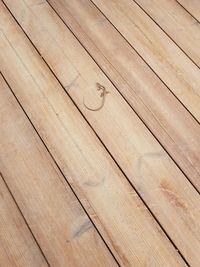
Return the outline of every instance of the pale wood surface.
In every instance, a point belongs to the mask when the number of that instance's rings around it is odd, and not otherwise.
[[[11,87],[37,129],[46,144],[58,163],[66,177],[73,187],[90,215],[94,218],[95,223],[121,264],[143,266],[149,262],[159,266],[183,266],[185,265],[175,249],[166,237],[147,209],[146,209],[136,193],[124,177],[109,155],[96,137],[93,132],[49,70],[43,61],[10,16],[2,4],[1,6],[1,25],[3,25],[3,32],[1,35],[1,52],[2,72],[8,81]]]
[[[199,68],[193,63],[190,60],[158,26],[153,22],[149,16],[144,13],[140,7],[132,0],[124,0],[123,2],[120,0],[92,0],[102,11],[117,28],[121,33],[133,46],[138,52],[158,75],[169,87],[180,100],[196,118],[200,123],[200,79]],[[68,5],[73,10],[74,2],[83,3],[82,1],[77,1],[73,0],[71,1],[61,0],[57,1],[53,0],[48,1],[55,6],[62,5],[62,13],[65,10],[64,5]],[[80,14],[83,11],[78,10]]]
[[[27,226],[25,221],[13,199],[9,191],[4,182],[1,173],[0,175],[0,230],[0,266],[31,267],[36,267],[34,266],[42,267],[46,267],[48,266],[37,244]]]
[[[200,4],[199,0],[190,0],[192,1],[184,0],[177,0],[177,2],[181,4],[187,11],[191,13],[191,15],[193,15],[199,22],[200,20]]]
[[[200,192],[200,172],[199,168],[200,152],[200,130],[199,125],[164,85],[118,33],[89,0],[82,1],[74,0],[69,2],[61,3],[61,1],[51,2],[67,24],[84,45],[105,72],[110,78],[129,103],[150,129],[172,157]],[[66,75],[63,76],[63,70],[58,67],[66,63],[62,63],[58,64],[53,64],[55,73],[59,76],[61,81],[65,84]],[[30,36],[33,36],[33,30],[34,26],[30,27],[26,20],[21,19],[16,15],[19,19],[25,30],[29,29]],[[60,38],[59,44],[63,43],[62,49],[57,49],[55,53],[60,50],[66,50],[65,41]],[[39,50],[43,53],[53,55],[42,48]],[[193,104],[198,108],[198,96]],[[13,8],[9,5],[15,14],[18,7]],[[56,49],[54,44],[53,49]]]
[[[30,123],[20,108],[10,91],[1,78],[0,81],[0,124],[3,129],[0,133],[1,146],[0,151],[0,167],[5,180],[18,204],[48,261],[50,265],[55,266],[89,266],[117,266],[117,265],[104,244],[91,222],[70,190],[63,177],[45,149]],[[38,266],[37,261],[33,261],[31,266]]]
[[[180,171],[170,159],[165,151],[156,141],[144,126],[135,114],[104,76],[84,49],[67,29],[52,10],[48,4],[36,5],[25,5],[23,0],[16,4],[7,1],[8,6],[20,23],[27,34],[34,43],[45,60],[52,68],[61,82],[97,133],[143,198],[149,206],[162,225],[172,238],[174,242],[182,253],[187,255],[187,259],[191,262],[199,262],[199,257],[198,250],[193,250],[189,244],[194,243],[200,250],[198,238],[200,234],[198,226],[198,222],[200,219],[200,214],[198,210],[200,203],[199,195]],[[88,111],[83,105],[83,97],[87,95],[87,101],[93,105],[98,105],[94,86],[97,81],[106,86],[109,93],[107,97],[104,109],[97,113]],[[168,217],[175,219],[176,224],[169,224]],[[180,209],[180,201],[185,208],[183,217],[183,209]],[[109,114],[109,110],[115,110],[114,114]],[[73,73],[70,72],[72,64],[74,69]],[[188,210],[195,210],[191,215]],[[23,20],[20,15],[24,11]],[[54,59],[59,59],[56,64]],[[107,135],[110,131],[113,135]],[[29,23],[27,23],[27,18],[29,18]],[[187,224],[190,220],[190,226]],[[173,195],[174,199],[170,199]],[[48,45],[51,42],[52,46]]]
[[[9,85],[0,76],[0,169],[3,179],[0,188],[7,196],[6,205],[0,206],[5,214],[14,209],[14,215],[5,217],[9,225],[0,223],[0,240],[3,244],[3,248],[0,252],[0,266],[6,267],[11,262],[13,266],[23,266],[26,262],[33,266],[95,266],[200,266],[200,220],[199,171],[200,128],[199,124],[127,42],[136,38],[136,50],[141,49],[140,54],[148,55],[151,64],[157,63],[157,51],[162,44],[170,55],[170,63],[165,60],[158,61],[157,67],[169,68],[166,77],[169,82],[173,82],[177,72],[177,66],[185,70],[191,66],[185,79],[189,85],[191,81],[200,71],[180,49],[150,18],[132,1],[124,0],[122,5],[121,1],[88,0],[56,1],[28,0],[0,1],[0,70]],[[168,14],[161,27],[173,33],[177,30],[170,29],[169,14],[173,13],[175,2],[161,0],[154,15],[159,17],[161,10],[166,9]],[[198,111],[199,100],[198,94],[185,88],[185,96],[194,112]],[[12,220],[18,217],[23,221],[23,236],[19,236],[17,223],[11,228]],[[177,19],[187,26],[188,12],[178,13]],[[100,84],[109,93],[105,95],[105,99],[101,98],[96,83]],[[16,259],[20,251],[26,250],[27,243],[32,241],[30,252]],[[178,37],[176,41],[189,49],[190,42]],[[98,6],[121,32],[121,35],[96,7]],[[105,100],[101,109],[93,111],[88,110],[84,102],[91,108],[99,107],[102,100]],[[7,247],[13,237],[14,243],[10,251]],[[154,43],[148,46],[144,36]],[[194,33],[189,27],[185,34],[191,31],[191,38]],[[177,4],[177,12],[184,9]],[[159,76],[164,72],[154,69]],[[191,53],[199,53],[191,47]],[[5,258],[2,266],[1,255]],[[1,225],[3,225],[3,235],[1,235]],[[19,248],[14,247],[19,241]],[[162,36],[166,42],[161,43]],[[176,57],[171,56],[175,50]],[[33,259],[38,254],[38,260]],[[160,41],[155,45],[154,40]]]
[[[137,3],[147,12],[150,16],[181,48],[200,68],[200,30],[199,23],[175,0],[133,0]],[[192,6],[192,1],[186,1]],[[199,5],[198,9],[200,10],[200,0],[198,5]]]

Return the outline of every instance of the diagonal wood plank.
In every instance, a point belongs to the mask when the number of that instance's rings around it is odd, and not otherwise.
[[[192,17],[193,15],[200,23],[200,4],[199,0],[189,0],[191,1],[185,0],[177,0],[177,2],[183,6],[187,11],[191,13]]]
[[[56,166],[47,152],[44,146],[26,117],[23,113],[9,89],[1,77],[0,80],[0,123],[1,127],[0,136],[1,143],[0,150],[0,168],[9,187],[34,235],[51,266],[89,266],[118,266],[98,234],[96,230],[87,216]],[[35,261],[30,265],[19,265],[22,266],[39,266],[41,259],[35,255]],[[28,253],[29,249],[21,247],[24,251],[21,258],[19,257],[19,264]],[[29,246],[34,248],[34,244],[29,241]],[[7,246],[7,251],[12,250],[12,245],[10,250]],[[14,265],[2,265],[5,266],[16,266]],[[19,226],[19,235],[21,230]]]
[[[92,0],[109,19],[121,33],[137,51],[178,98],[196,118],[200,123],[200,91],[199,87],[200,81],[200,70],[170,39],[138,6],[133,0],[124,0],[123,3],[119,0],[113,0],[109,1],[103,0]],[[48,0],[58,11],[58,7],[61,15],[66,11],[66,6],[70,7],[70,12],[74,12],[80,14],[84,11],[79,9],[74,11],[76,5],[84,5],[85,1]],[[86,14],[85,15],[85,24],[79,22],[83,28],[87,21]],[[104,40],[105,44],[107,41],[105,38]]]
[[[80,114],[64,91],[30,43],[3,6],[1,3],[1,24],[3,27],[3,32],[1,35],[1,53],[2,71],[36,128],[40,133],[45,143],[59,164],[71,185],[75,190],[84,206],[92,218],[111,249],[118,259],[121,265],[126,266],[143,266],[150,263],[159,266],[185,266],[185,263],[169,241],[130,185],[116,166],[87,123]]]
[[[51,67],[66,88],[68,92],[102,140],[139,192],[175,243],[179,249],[189,262],[198,262],[199,258],[198,254],[198,250],[191,249],[191,245],[196,243],[196,247],[200,247],[199,236],[200,238],[200,229],[198,223],[200,216],[198,209],[200,202],[199,194],[194,190],[179,170],[174,165],[162,148],[157,143],[141,123],[137,117],[105,79],[101,72],[87,54],[78,42],[66,28],[49,6],[47,4],[37,5],[33,5],[34,0],[30,5],[26,5],[24,1],[18,2],[17,5],[9,5],[20,23],[46,61]],[[103,109],[98,114],[89,112],[85,108],[82,102],[83,96],[87,96],[90,103],[94,105],[96,98],[94,85],[97,80],[108,87],[110,93]],[[183,215],[183,211],[177,203],[171,199],[172,195],[182,202],[187,209]],[[168,221],[170,216],[171,221],[176,221],[176,224],[172,224]],[[114,114],[108,115],[110,110],[115,110]],[[163,184],[170,186],[167,189],[162,187]],[[171,193],[170,198],[166,196],[166,192]],[[191,222],[191,213],[194,219]],[[120,126],[117,122],[116,118],[120,122]],[[115,100],[109,99],[114,96]],[[112,132],[112,136],[107,134]],[[187,224],[190,219],[190,225]],[[21,16],[23,11],[23,19]],[[167,212],[163,211],[167,208]],[[191,230],[193,227],[195,231]]]
[[[199,191],[200,191],[200,182],[199,178],[200,174],[199,166],[200,158],[200,130],[199,125],[160,81],[126,42],[111,26],[105,18],[94,6],[90,1],[79,1],[73,0],[69,2],[56,1],[54,6],[65,21],[94,58],[99,64],[106,74],[118,88],[121,93],[150,129],[157,138]],[[39,51],[46,54],[50,59],[50,54],[53,62],[51,66],[64,85],[67,85],[67,77],[63,73],[63,69],[59,67],[65,64],[65,59],[60,56],[59,61],[61,58],[60,64],[56,61],[53,53],[49,53],[44,47]],[[28,19],[21,19],[18,7],[12,8],[13,3],[8,0],[6,0],[15,15],[26,30],[29,28]],[[65,44],[59,49],[66,50]],[[59,43],[65,43],[60,37]],[[51,49],[55,49],[54,41]],[[199,103],[195,102],[196,108]],[[34,38],[32,33],[31,38]]]
[[[92,0],[109,18],[122,34],[133,46],[169,88],[194,116],[200,122],[199,110],[200,104],[200,90],[199,86],[200,78],[200,70],[174,43],[149,17],[133,0],[125,0],[123,3],[119,0],[113,0],[108,3],[104,0]]]
[[[163,1],[155,0],[134,0],[146,12],[173,40],[200,68],[200,30],[199,23],[185,10],[181,6],[176,0],[161,0]]]
[[[36,267],[34,266],[43,267],[47,267],[48,265],[44,258],[31,233],[28,228],[24,219],[4,182],[1,173],[0,175],[0,266],[4,267],[8,266],[19,267]]]

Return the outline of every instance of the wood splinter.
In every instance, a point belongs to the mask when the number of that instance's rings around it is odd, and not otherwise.
[[[102,91],[100,95],[101,99],[102,97],[102,101],[100,105],[100,106],[94,109],[89,107],[85,104],[85,101],[83,97],[83,103],[86,108],[91,111],[98,111],[103,108],[104,104],[105,104],[105,100],[106,96],[109,92],[107,91],[105,87],[98,83],[96,83],[97,89],[97,90],[101,90]]]

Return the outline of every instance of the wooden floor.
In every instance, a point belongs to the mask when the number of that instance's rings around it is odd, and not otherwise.
[[[0,0],[0,267],[107,267],[111,266],[154,267],[200,266],[200,59],[200,0],[195,0]]]

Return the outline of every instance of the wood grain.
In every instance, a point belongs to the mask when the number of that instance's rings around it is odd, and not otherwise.
[[[199,23],[185,10],[180,6],[176,0],[162,0],[160,1],[156,0],[150,1],[152,0],[135,0],[150,16],[173,40],[200,68],[200,30]],[[200,9],[200,3],[199,6]]]
[[[191,186],[187,180],[152,136],[122,98],[105,78],[101,71],[91,59],[87,53],[67,29],[57,16],[47,4],[37,5],[25,5],[23,1],[16,4],[8,4],[25,31],[33,42],[46,61],[54,71],[68,92],[102,140],[126,174],[173,240],[179,249],[189,262],[198,264],[198,252],[192,249],[190,243],[195,244],[199,247],[200,228],[198,222],[200,219],[200,213],[197,211],[200,204],[200,198],[197,192]],[[91,105],[98,105],[97,100],[100,101],[96,95],[98,94],[94,85],[96,81],[104,84],[109,92],[103,108],[100,112],[89,112],[83,105],[83,98],[84,96]],[[188,209],[183,211],[180,207],[179,203]],[[24,11],[24,16],[22,20],[20,14]],[[170,221],[176,221],[176,224],[171,224]],[[109,115],[111,110],[116,111]],[[48,50],[43,48],[48,46]],[[111,131],[113,135],[108,135]],[[191,231],[192,227],[196,231]],[[53,44],[51,47],[47,44]]]
[[[43,267],[47,267],[48,265],[44,258],[31,233],[28,228],[24,219],[4,182],[1,173],[0,176],[0,218],[1,216],[0,223],[0,266],[2,267],[6,266],[21,267],[36,267],[34,266]]]
[[[1,145],[0,150],[0,168],[10,189],[47,259],[51,266],[106,266],[117,266],[117,265],[92,224],[83,210],[56,166],[50,157],[25,115],[22,111],[1,76],[0,81],[0,123],[2,128],[0,134]],[[19,248],[23,250],[22,257],[18,252],[19,260],[13,257],[13,262],[19,262],[19,266],[43,266],[41,256],[37,258],[36,250],[33,255],[32,264],[20,265],[20,261],[29,256],[29,248],[20,247],[20,239],[18,240]],[[33,242],[29,241],[28,236],[26,241],[30,248],[30,253],[35,250]],[[19,220],[15,222],[18,226],[18,235],[23,234]],[[8,217],[6,222],[12,224],[11,218]],[[16,243],[19,237],[13,236]],[[12,250],[12,246],[6,250],[7,251]],[[0,237],[2,243],[5,240]],[[5,266],[16,266],[14,265],[2,265]]]
[[[200,91],[199,87],[200,77],[200,69],[192,63],[188,58],[166,35],[132,0],[127,0],[122,3],[119,1],[109,1],[109,4],[103,0],[96,0],[94,1],[116,26],[124,36],[135,48],[146,61],[159,76],[169,87],[179,99],[197,119],[200,123],[199,109],[200,105]]]
[[[181,4],[187,11],[191,13],[191,15],[193,15],[199,22],[200,20],[200,4],[199,0],[193,0],[189,1],[185,0],[177,0],[177,2]]]
[[[92,0],[102,11],[122,34],[145,60],[177,97],[197,119],[200,123],[200,91],[199,87],[200,81],[200,71],[198,67],[190,61],[190,60],[167,36],[138,6],[133,0],[124,0],[123,3],[119,0],[113,0],[109,1],[103,0]],[[74,10],[75,5],[84,4],[85,1],[71,1],[61,0],[57,1],[53,0],[48,0],[54,7],[58,9],[58,6],[63,7],[63,10],[59,9],[62,15],[65,10],[64,6],[70,6],[70,11]],[[79,14],[83,12],[82,10],[75,10]],[[81,27],[85,24],[79,22]],[[104,39],[105,43],[108,40]]]
[[[3,25],[3,32],[1,35],[1,52],[2,72],[10,84],[14,92],[42,137],[45,143],[53,155],[83,204],[92,218],[113,252],[116,256],[122,266],[144,266],[150,263],[159,266],[185,266],[185,264],[177,252],[169,241],[130,185],[126,180],[97,138],[89,126],[80,114],[38,54],[10,16],[4,7],[0,4],[1,10],[1,25]]]
[[[56,8],[62,18],[67,24],[108,76],[133,108],[146,124],[152,132],[165,148],[175,161],[181,168],[200,193],[200,182],[199,178],[200,174],[199,166],[200,158],[200,130],[199,125],[179,102],[134,51],[119,34],[109,23],[90,1],[55,1],[55,3],[51,0],[51,4]],[[39,42],[34,41],[40,48],[41,54],[45,53],[46,58],[51,59],[47,62],[52,62],[51,67],[62,82],[68,88],[67,76],[63,74],[63,70],[60,66],[65,66],[65,61],[64,56],[59,56],[58,61],[55,62],[56,58],[43,47],[39,46]],[[20,17],[14,9],[10,3],[9,6],[32,39],[35,34],[31,34],[34,28],[33,21],[31,26],[27,23],[27,19],[20,19]],[[58,50],[63,54],[62,51],[67,49],[65,45],[66,40],[59,39],[59,49],[54,52],[58,55]],[[58,37],[55,33],[52,51],[55,50],[55,41]],[[198,108],[198,97],[193,104]],[[75,79],[78,74],[74,74]]]

